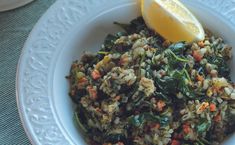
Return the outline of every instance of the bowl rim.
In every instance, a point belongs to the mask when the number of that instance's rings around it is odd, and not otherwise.
[[[34,33],[36,33],[37,30],[40,25],[42,25],[43,21],[45,21],[48,16],[56,9],[57,5],[59,5],[59,1],[55,1],[45,12],[39,19],[33,27],[26,40],[21,51],[19,59],[17,64],[16,75],[15,83],[16,99],[17,106],[18,110],[18,115],[19,113],[21,123],[28,138],[31,144],[36,144],[38,143],[35,138],[35,137],[32,136],[32,132],[28,125],[27,126],[26,120],[26,116],[24,112],[23,114],[23,105],[21,100],[20,102],[20,88],[19,81],[20,77],[19,73],[21,68],[21,66],[23,62],[23,57],[25,57],[25,54],[28,43],[30,43],[32,37]]]

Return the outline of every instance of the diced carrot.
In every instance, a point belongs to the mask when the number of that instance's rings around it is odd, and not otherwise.
[[[181,143],[177,140],[173,139],[171,142],[171,145],[180,145]]]
[[[163,109],[166,105],[164,101],[160,100],[158,102],[157,100],[156,106],[157,104],[157,109],[160,111],[164,110]]]
[[[95,110],[98,112],[102,112],[101,108],[97,107]]]
[[[210,111],[212,112],[216,111],[216,105],[213,103],[211,103],[210,106]]]
[[[201,114],[205,109],[208,109],[206,108],[210,105],[209,104],[208,102],[203,102],[199,107],[196,112],[197,114]]]
[[[121,95],[120,97],[119,95],[115,97],[115,100],[118,101],[121,99]]]
[[[158,123],[154,123],[150,125],[150,128],[153,129],[159,129],[160,128],[160,124]]]
[[[193,51],[192,56],[193,54],[194,59],[198,62],[200,62],[201,61],[203,57],[200,53],[199,51]]]
[[[101,76],[100,72],[99,71],[95,69],[96,70],[93,70],[91,74],[93,79],[96,80],[100,78]]]
[[[205,45],[203,41],[200,41],[197,43],[200,48],[203,48]]]
[[[155,126],[155,128],[159,129],[160,128],[160,124],[158,122]]]
[[[204,78],[203,76],[198,74],[196,77],[197,82],[198,81],[202,81],[201,82],[205,79]]]
[[[220,122],[222,119],[221,114],[219,113],[212,119],[216,122]]]
[[[97,98],[97,92],[92,86],[88,86],[87,88],[89,95],[92,100],[96,100]]]
[[[191,129],[189,125],[188,124],[184,124],[183,127],[183,131],[186,135],[187,134],[191,132]]]
[[[88,79],[85,77],[83,77],[78,80],[78,84],[77,85],[78,89],[85,87],[88,83]]]

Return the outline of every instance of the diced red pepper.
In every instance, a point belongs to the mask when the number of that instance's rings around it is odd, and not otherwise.
[[[200,62],[201,61],[203,57],[200,53],[199,51],[193,51],[192,56],[193,54],[194,59],[198,62]]]
[[[212,112],[216,111],[216,105],[213,103],[211,103],[210,106],[210,111]]]
[[[171,145],[181,145],[180,141],[174,139],[171,141]]]
[[[191,131],[191,129],[189,125],[188,124],[184,124],[183,127],[183,131],[185,134],[189,134]]]

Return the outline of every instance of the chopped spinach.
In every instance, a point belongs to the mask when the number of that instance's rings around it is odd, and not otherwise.
[[[156,122],[160,123],[161,126],[165,126],[168,125],[169,121],[169,117],[165,116],[159,116],[149,113],[143,113],[138,115],[132,116],[129,118],[129,123],[136,127],[141,127],[144,123],[149,122]]]
[[[129,34],[137,33],[144,29],[147,29],[147,27],[142,17],[139,17],[135,19],[130,22],[130,24],[124,24],[117,22],[115,22],[113,23],[121,27],[122,28]]]
[[[184,52],[187,48],[185,42],[177,42],[179,43],[175,43],[169,46],[169,49],[177,55],[181,54],[185,53]]]
[[[221,77],[222,76],[228,79],[229,79],[230,71],[230,69],[227,63],[223,58],[223,57],[218,56],[214,55],[210,55],[212,56],[209,56],[206,58],[209,63],[216,65],[218,70],[218,75]]]

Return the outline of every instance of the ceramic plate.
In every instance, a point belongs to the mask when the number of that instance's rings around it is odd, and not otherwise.
[[[22,122],[29,138],[33,144],[52,145],[66,145],[70,144],[83,145],[84,143],[83,139],[74,125],[73,118],[74,107],[68,95],[68,83],[65,78],[69,73],[71,63],[80,57],[84,50],[96,52],[99,49],[107,33],[113,33],[119,30],[117,26],[113,25],[113,21],[128,22],[140,15],[140,11],[137,0],[58,0],[46,13],[35,26],[24,46],[19,62],[16,83],[18,107]],[[195,14],[205,27],[209,28],[212,32],[222,37],[231,45],[235,48],[235,0],[182,0],[194,14]],[[235,59],[231,63],[233,81],[235,79],[235,71],[234,67]],[[232,140],[226,144],[234,145],[235,141]],[[235,51],[232,52],[235,56]]]
[[[29,3],[30,2],[34,1],[32,0],[0,0],[0,12],[13,9],[18,7],[23,6]]]

